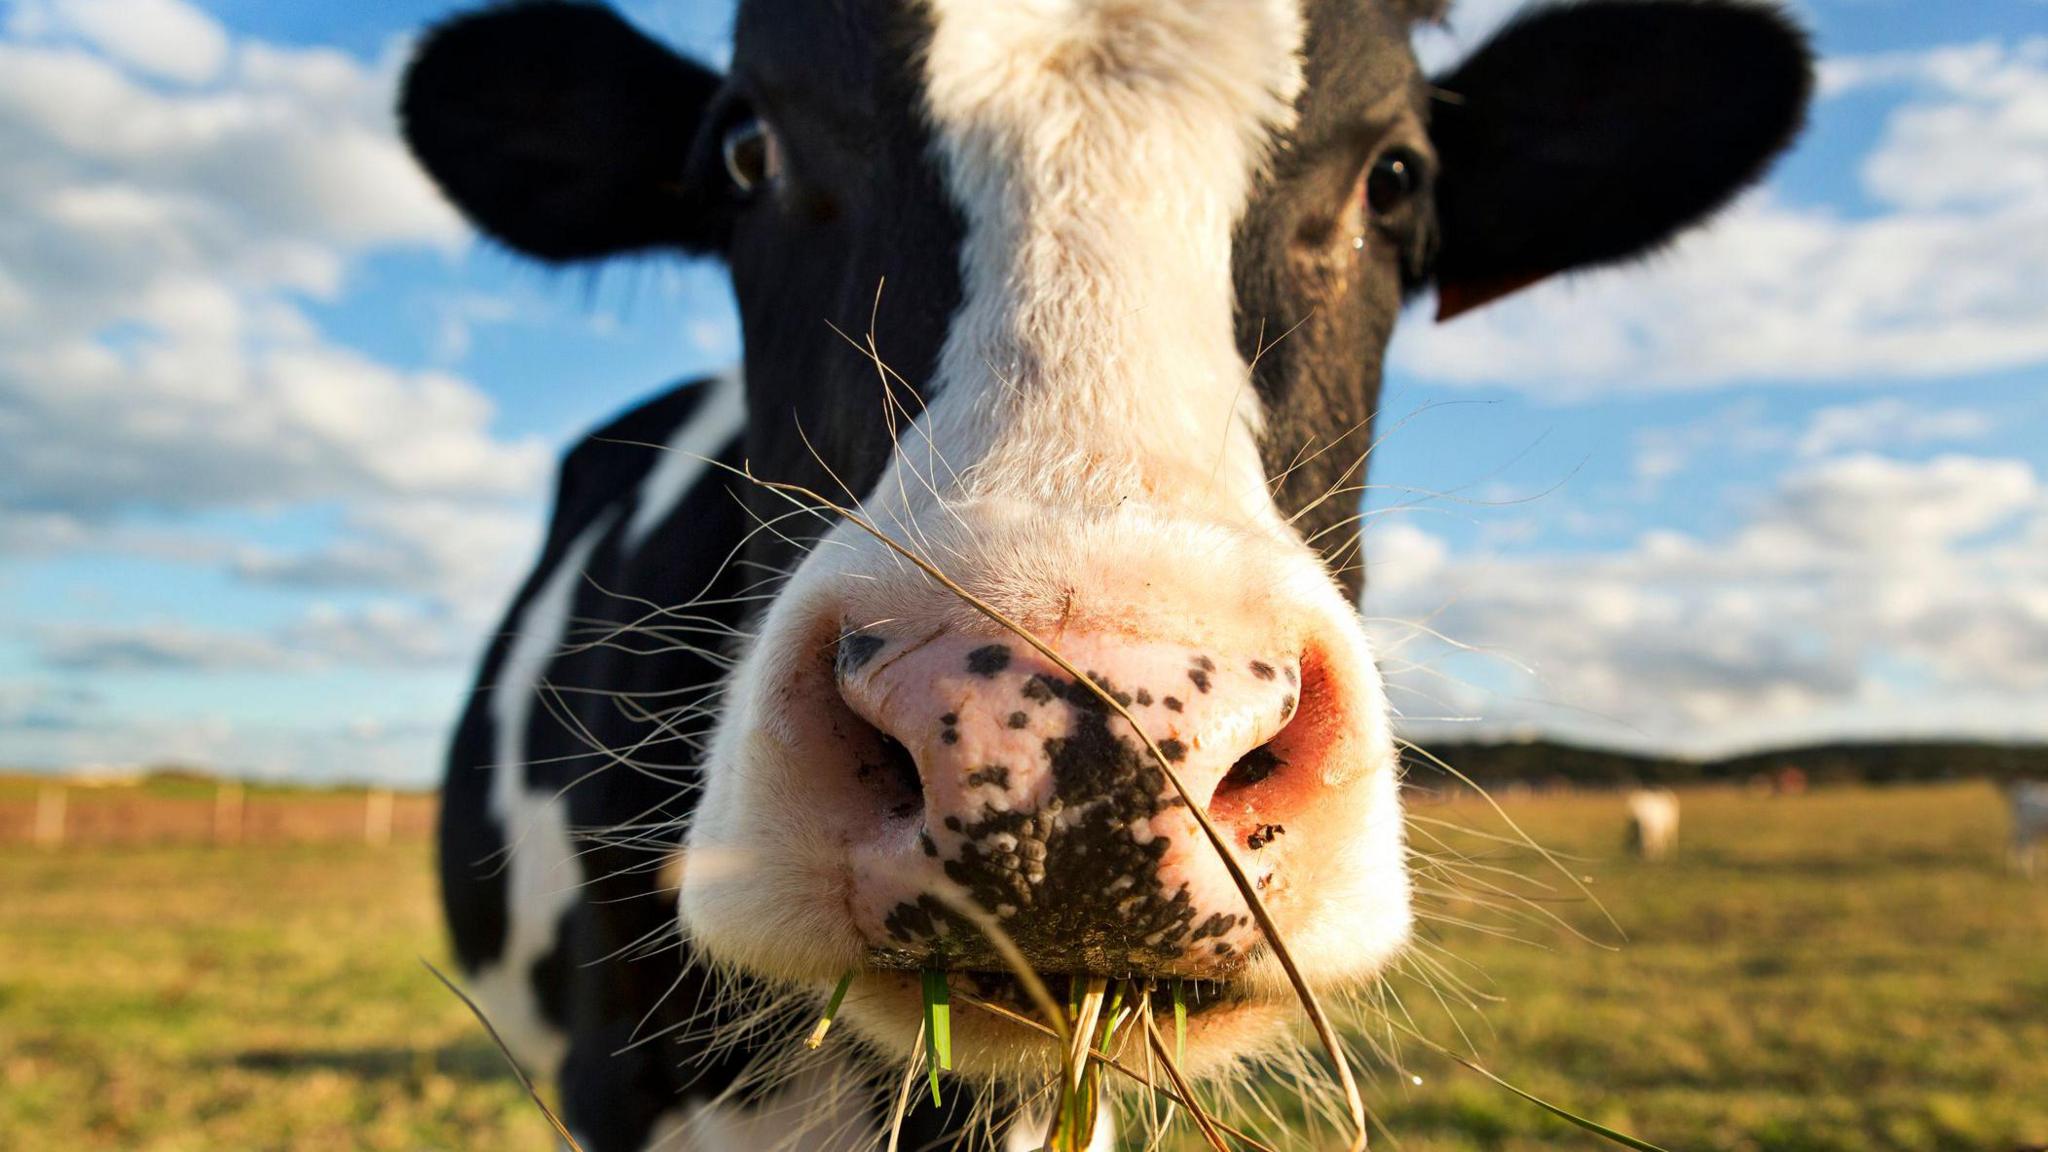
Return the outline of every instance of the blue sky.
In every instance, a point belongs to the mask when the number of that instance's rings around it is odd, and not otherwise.
[[[454,6],[426,0],[284,5],[264,0],[15,0],[0,7],[0,460],[0,764],[66,769],[172,759],[312,778],[429,779],[478,644],[532,549],[553,454],[580,430],[666,381],[731,363],[738,349],[727,293],[715,268],[659,259],[551,276],[474,240],[407,163],[389,123],[390,90],[411,31]],[[1826,57],[1824,93],[1799,151],[1724,220],[1646,266],[1554,283],[1442,327],[1418,306],[1396,341],[1367,522],[1373,617],[1407,724],[1416,733],[1528,731],[1697,752],[1838,735],[1954,734],[2048,739],[2048,79],[2048,5],[2036,0],[1807,0],[1797,6]],[[627,3],[642,27],[715,60],[730,13],[724,3]],[[1452,31],[1424,35],[1425,59],[1447,61],[1516,5],[1462,0]]]

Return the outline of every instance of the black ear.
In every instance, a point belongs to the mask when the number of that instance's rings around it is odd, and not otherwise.
[[[567,261],[663,245],[708,252],[722,246],[726,205],[721,189],[694,190],[685,176],[693,142],[721,83],[718,77],[647,38],[607,8],[584,3],[524,2],[489,8],[456,18],[434,29],[420,46],[404,79],[399,109],[404,135],[414,154],[450,198],[480,229],[515,249],[547,261]]]
[[[1806,36],[1775,7],[1735,0],[1583,0],[1534,10],[1513,21],[1449,75],[1435,81],[1431,134],[1441,165],[1436,194],[1440,242],[1436,270],[1442,319],[1555,273],[1636,256],[1707,216],[1760,176],[1801,127],[1814,78]]]

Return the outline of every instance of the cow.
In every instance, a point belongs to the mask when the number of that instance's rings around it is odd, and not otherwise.
[[[2029,879],[2037,875],[2044,843],[2048,843],[2048,781],[2013,780],[2005,787],[2011,824],[2009,861],[2014,872]]]
[[[1659,861],[1665,859],[1676,849],[1679,829],[1680,809],[1678,795],[1669,789],[1638,789],[1630,790],[1626,798],[1628,814],[1628,846],[1637,857],[1646,861]]]
[[[489,646],[451,744],[439,832],[443,897],[459,968],[517,1057],[558,1085],[565,1122],[588,1150],[831,1148],[1036,1146],[1052,1049],[1037,1033],[973,1001],[1034,1015],[1013,959],[1061,990],[1097,978],[1188,990],[1182,1071],[1208,1083],[1289,1048],[1299,1016],[1275,938],[1309,985],[1334,995],[1367,986],[1409,940],[1411,916],[1391,716],[1358,610],[1365,574],[1349,557],[1386,345],[1403,303],[1431,290],[1447,317],[1546,278],[1653,252],[1757,180],[1801,126],[1813,75],[1805,37],[1778,8],[1746,0],[1587,0],[1523,14],[1447,73],[1424,78],[1409,42],[1418,22],[1443,19],[1441,0],[741,0],[725,74],[679,57],[602,6],[532,0],[457,14],[424,34],[402,83],[400,123],[421,165],[486,237],[553,268],[648,252],[716,257],[729,269],[743,333],[743,369],[671,388],[590,433],[562,461],[546,543]],[[953,989],[947,1101],[891,1115],[923,1029],[926,971]],[[853,981],[822,1050],[800,1040],[845,975]],[[1243,872],[1243,889],[1195,817],[1200,811]],[[1274,931],[1249,914],[1254,884]]]

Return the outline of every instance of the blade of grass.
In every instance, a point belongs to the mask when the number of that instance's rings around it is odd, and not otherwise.
[[[840,980],[834,990],[827,1005],[806,1041],[806,1047],[812,1051],[820,1048],[838,1012],[856,974],[854,970],[849,970]]]
[[[1114,986],[1103,1017],[1104,1021],[1099,1046],[1101,1051],[1109,1053],[1116,1032],[1121,1023],[1120,1015],[1124,1002],[1128,982],[1119,982]]]
[[[422,957],[420,962],[443,986],[463,1003],[482,1026],[536,1106],[571,1152],[583,1152],[582,1148],[563,1122],[543,1098],[479,1005],[436,966]]]
[[[940,1070],[951,1068],[950,1020],[950,1000],[945,972],[937,969],[924,969],[922,973],[924,1018],[920,1033],[923,1037],[932,1098],[935,1106],[941,1105]]]

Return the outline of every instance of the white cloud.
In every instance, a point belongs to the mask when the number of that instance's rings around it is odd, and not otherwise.
[[[1710,750],[1819,734],[1937,732],[2048,736],[2048,715],[2038,707],[2048,673],[2048,483],[2022,461],[1953,455],[1919,463],[1855,454],[1792,473],[1742,528],[1716,540],[1652,531],[1623,551],[1478,560],[1438,553],[1434,568],[1391,588],[1374,585],[1367,604],[1376,618],[1425,619],[1429,629],[1499,656],[1474,658],[1398,621],[1378,625],[1407,711],[1419,716],[1469,713],[1495,726],[1540,725],[1571,735]],[[1401,556],[1429,555],[1412,541],[1397,543]]]
[[[490,432],[491,404],[470,384],[443,374],[396,371],[326,342],[295,305],[295,296],[333,297],[356,253],[382,245],[459,245],[464,231],[396,142],[388,112],[394,61],[370,69],[335,53],[235,43],[218,83],[196,91],[152,89],[114,58],[102,58],[55,41],[0,42],[0,217],[0,256],[10,287],[0,293],[0,451],[14,463],[0,483],[0,503],[107,515],[133,503],[179,508],[373,496],[531,495],[546,466],[539,444],[499,442]],[[116,6],[55,4],[57,17]]]
[[[109,57],[148,76],[185,84],[199,84],[217,77],[229,53],[229,38],[221,25],[208,14],[180,0],[20,0],[8,23],[13,32],[48,36],[67,32],[86,41]]]
[[[1816,460],[1852,451],[1921,447],[1982,439],[1996,428],[1992,414],[1975,409],[1913,403],[1898,397],[1888,396],[1845,404],[1824,406],[1813,412],[1802,429],[1771,420],[1761,398],[1746,398],[1682,425],[1643,428],[1635,433],[1632,469],[1642,496],[1655,496],[1665,481],[1705,463],[1720,468],[1766,458]]]
[[[1403,370],[1426,379],[1532,388],[1552,397],[1709,386],[1758,379],[1844,382],[1944,376],[2048,361],[2048,38],[1832,64],[1829,91],[1879,84],[1905,88],[1907,99],[1888,119],[1881,142],[1862,165],[1862,187],[1879,211],[1863,217],[1785,203],[1768,192],[1751,195],[1715,223],[1640,268],[1596,273],[1540,287],[1448,325],[1404,325],[1393,356]]]
[[[39,631],[38,654],[43,666],[69,673],[195,673],[269,671],[307,671],[340,667],[440,667],[470,660],[474,630],[440,609],[388,599],[351,607],[316,601],[296,619],[269,632],[203,627],[175,620],[133,624],[54,624]]]
[[[317,548],[294,552],[258,548],[246,549],[235,560],[235,570],[244,578],[268,584],[316,589],[406,589],[420,592],[462,620],[478,627],[494,619],[506,594],[506,575],[537,548],[540,524],[525,510],[423,500],[369,507],[351,516],[347,531],[338,540]]]
[[[280,636],[281,645],[293,652],[322,663],[355,666],[437,666],[473,660],[473,629],[459,626],[444,613],[396,601],[379,601],[354,609],[318,602]]]
[[[89,722],[103,702],[95,692],[75,687],[60,687],[34,682],[0,681],[0,730],[53,732],[73,730]]]
[[[1991,415],[1974,409],[1922,407],[1891,397],[1855,404],[1827,407],[1815,413],[1797,445],[1798,454],[1808,457],[1824,456],[1842,450],[1974,440],[1989,434],[1994,429]]]
[[[40,654],[43,665],[65,671],[192,671],[237,669],[278,669],[301,663],[303,658],[263,637],[223,632],[174,623],[135,626],[69,625],[54,626],[44,632]]]
[[[1702,458],[1720,462],[1784,452],[1791,438],[1787,430],[1767,420],[1763,403],[1753,397],[1731,405],[1700,419],[1679,426],[1645,428],[1635,435],[1633,471],[1645,495],[1653,494],[1664,481],[1693,467]]]
[[[136,546],[130,513],[339,506],[355,529],[337,549],[397,539],[416,553],[387,586],[425,595],[503,595],[513,523],[532,518],[551,454],[537,439],[507,440],[493,432],[494,406],[474,385],[445,372],[397,369],[332,342],[304,314],[302,301],[336,299],[361,254],[394,246],[459,251],[467,231],[405,154],[390,113],[399,51],[369,66],[341,53],[230,39],[211,18],[174,0],[54,0],[15,7],[0,50],[0,308],[0,532],[17,554]],[[397,526],[430,520],[439,524],[436,542]],[[188,559],[225,561],[219,547]]]

